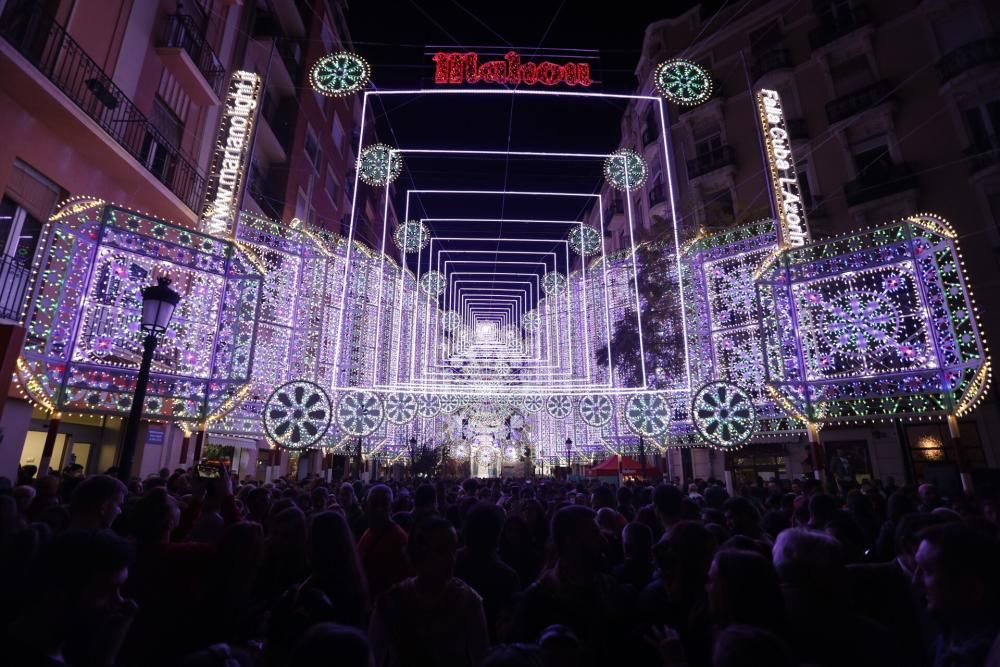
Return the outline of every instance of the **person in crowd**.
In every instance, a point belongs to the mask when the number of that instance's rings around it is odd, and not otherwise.
[[[462,667],[479,665],[486,654],[489,643],[486,617],[480,596],[470,587],[453,575],[459,539],[453,527],[446,519],[434,517],[418,523],[408,547],[409,554],[417,575],[404,580],[377,598],[371,621],[369,635],[378,665],[432,665]]]
[[[622,530],[621,537],[624,554],[624,561],[613,568],[613,575],[619,587],[627,587],[631,594],[638,595],[651,581],[653,573],[652,550],[652,532],[649,527],[641,523],[634,522],[629,524]]]
[[[716,553],[709,569],[706,588],[709,614],[716,631],[733,624],[750,625],[781,634],[784,629],[784,605],[773,565],[757,551],[723,548]]]
[[[917,490],[917,494],[919,502],[918,507],[918,511],[925,512],[929,512],[941,507],[945,504],[941,499],[938,493],[937,487],[932,483],[923,483],[918,486]]]
[[[288,667],[322,667],[331,664],[331,658],[335,656],[337,667],[370,667],[373,659],[368,640],[364,633],[353,627],[326,622],[314,625],[307,630],[292,651]]]
[[[408,534],[390,517],[390,511],[393,501],[393,492],[388,486],[380,484],[370,488],[366,501],[366,514],[367,528],[358,543],[358,551],[367,579],[370,594],[375,597],[410,576],[412,572],[407,553]]]
[[[726,500],[722,508],[725,518],[726,526],[732,534],[746,537],[764,546],[770,546],[771,542],[769,535],[760,528],[760,512],[747,497],[734,497]]]
[[[498,506],[478,502],[467,514],[462,532],[466,544],[458,551],[454,575],[473,588],[482,598],[491,640],[495,641],[502,628],[506,628],[511,620],[515,596],[521,589],[520,579],[515,571],[498,557],[498,545],[504,522],[504,513]]]

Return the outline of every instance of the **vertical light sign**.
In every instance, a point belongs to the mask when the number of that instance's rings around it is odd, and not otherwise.
[[[261,79],[256,73],[239,70],[232,73],[221,118],[206,190],[204,207],[200,227],[201,231],[212,236],[230,238],[233,232],[242,190],[246,179],[247,163],[252,143],[256,113],[261,94]]]
[[[782,247],[802,246],[811,241],[801,189],[798,180],[782,106],[777,90],[760,89],[757,94],[758,111],[761,123],[779,227]]]

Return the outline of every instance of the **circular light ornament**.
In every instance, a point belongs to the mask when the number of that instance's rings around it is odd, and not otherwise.
[[[393,235],[393,239],[397,247],[405,253],[409,253],[416,252],[423,249],[429,244],[430,238],[430,234],[428,228],[422,222],[415,220],[409,220],[398,226]]]
[[[442,412],[449,414],[455,413],[462,408],[464,404],[461,396],[454,394],[446,394],[440,398],[440,408]]]
[[[417,400],[412,394],[404,392],[389,393],[385,398],[385,415],[387,420],[393,424],[402,425],[410,422],[416,417],[417,411]]]
[[[636,151],[626,148],[622,148],[613,152],[605,159],[604,168],[604,174],[609,185],[618,190],[631,192],[641,187],[645,182],[648,176],[648,168],[644,159]]]
[[[661,395],[653,393],[641,393],[630,396],[625,407],[625,418],[628,428],[637,435],[651,437],[663,434],[669,426],[670,420],[668,406],[665,400]]]
[[[336,414],[338,424],[343,431],[349,435],[359,437],[370,435],[380,427],[385,417],[385,409],[382,401],[377,394],[369,392],[348,392],[339,401]]]
[[[329,97],[343,97],[357,92],[363,88],[370,79],[372,71],[370,64],[362,57],[350,52],[339,52],[326,55],[318,59],[311,68],[309,75],[310,84],[316,92]]]
[[[568,235],[568,242],[570,249],[577,254],[583,256],[589,256],[595,254],[601,250],[601,238],[599,232],[589,225],[581,225],[572,227]]]
[[[703,103],[711,97],[713,87],[711,75],[705,68],[696,63],[683,59],[672,59],[659,64],[654,72],[654,83],[663,97],[679,105],[691,106]]]
[[[723,448],[732,448],[743,444],[749,440],[756,430],[756,413],[750,395],[736,384],[723,381],[715,381],[702,386],[695,394],[692,400],[692,421],[699,435],[711,444]]]
[[[290,449],[305,449],[317,443],[325,434],[329,427],[333,410],[329,395],[318,385],[310,381],[300,380],[287,383],[276,388],[265,402],[263,414],[263,425],[268,438],[278,446]]]
[[[572,411],[572,402],[569,396],[565,395],[550,395],[546,402],[546,410],[550,416],[556,419],[564,419],[570,415]]]
[[[441,402],[439,396],[435,394],[421,394],[417,396],[417,410],[419,415],[423,418],[428,419],[437,416],[441,410]]]
[[[544,292],[548,295],[555,295],[566,290],[567,284],[567,280],[565,276],[558,272],[548,272],[544,274],[542,286]]]
[[[429,271],[420,277],[420,286],[423,291],[430,296],[437,297],[445,291],[445,283],[444,276],[440,273],[436,271]]]
[[[360,179],[371,186],[382,186],[392,182],[398,177],[402,169],[402,157],[389,146],[382,143],[378,143],[367,146],[363,149],[358,161],[358,171]]]
[[[525,396],[520,406],[528,413],[538,413],[544,406],[544,400],[539,396]]]
[[[456,311],[450,310],[445,312],[441,319],[442,327],[445,332],[453,332],[459,328],[461,324],[461,316]]]
[[[608,396],[601,394],[584,396],[580,401],[578,409],[581,417],[588,426],[595,427],[601,427],[607,424],[611,421],[614,410],[614,404]]]
[[[541,322],[541,318],[536,310],[532,310],[525,313],[522,317],[521,323],[524,329],[529,332],[535,332],[539,330]]]

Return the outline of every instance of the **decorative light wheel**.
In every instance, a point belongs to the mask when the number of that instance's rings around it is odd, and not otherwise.
[[[360,179],[371,186],[382,186],[392,182],[398,177],[402,169],[402,159],[400,155],[394,152],[390,146],[380,143],[376,143],[363,148],[358,160],[358,174]]]
[[[429,244],[430,238],[430,233],[426,225],[416,220],[409,220],[398,226],[393,235],[393,239],[397,247],[402,251],[406,253],[416,252],[424,248]]]
[[[749,394],[737,385],[723,381],[715,381],[702,386],[695,394],[692,400],[692,421],[699,435],[711,444],[725,448],[735,447],[747,442],[756,430],[756,412]]]
[[[548,272],[544,274],[542,286],[544,292],[548,295],[555,295],[566,290],[567,284],[567,280],[565,276],[558,272]]]
[[[309,77],[312,88],[318,93],[331,97],[343,97],[357,92],[363,88],[370,79],[372,71],[370,64],[363,58],[355,54],[347,52],[341,52],[326,55],[318,59],[311,67]]]
[[[568,235],[568,243],[571,250],[582,256],[588,256],[597,253],[601,247],[601,240],[600,233],[595,229],[588,225],[579,225],[572,228]]]
[[[463,407],[463,402],[461,397],[455,394],[448,394],[440,397],[440,410],[448,414],[452,414]]]
[[[525,411],[532,413],[537,413],[544,407],[545,403],[541,396],[525,396],[521,404]]]
[[[626,425],[634,434],[651,437],[663,434],[669,426],[670,418],[667,402],[661,395],[652,393],[641,393],[630,396],[625,407],[625,415]]]
[[[613,188],[623,191],[631,192],[641,187],[645,182],[648,176],[648,168],[644,159],[634,150],[623,148],[613,152],[605,159],[604,168],[604,174],[607,181]]]
[[[263,413],[263,423],[266,435],[277,445],[291,449],[302,449],[314,445],[324,436],[330,425],[332,413],[332,404],[328,394],[318,385],[309,381],[300,380],[287,383],[276,388],[266,400]]]
[[[450,310],[445,312],[441,319],[442,327],[445,332],[454,332],[461,326],[461,316],[456,311]]]
[[[699,104],[709,99],[712,92],[712,78],[706,69],[696,63],[682,59],[673,59],[661,63],[654,72],[654,82],[661,94],[667,99],[677,104],[690,106]]]
[[[412,394],[403,392],[397,392],[386,395],[385,400],[385,415],[387,420],[393,424],[400,425],[408,423],[416,417],[417,413],[417,400]]]
[[[417,397],[417,410],[419,415],[423,418],[427,419],[432,418],[439,414],[441,410],[441,402],[439,396],[435,394],[419,394]]]
[[[569,396],[565,395],[550,395],[546,402],[546,410],[551,417],[558,419],[564,419],[570,415],[572,411],[572,402]]]
[[[378,395],[370,392],[347,392],[339,401],[336,414],[338,424],[343,431],[349,435],[358,437],[370,435],[380,427],[385,417],[385,410],[382,401]]]
[[[580,401],[578,409],[581,417],[586,424],[592,427],[601,427],[607,424],[611,421],[614,411],[614,404],[608,396],[601,394],[592,395],[584,396]]]
[[[427,294],[433,297],[438,296],[444,292],[445,288],[445,283],[444,276],[440,273],[436,271],[428,271],[422,275],[419,282],[422,290]]]

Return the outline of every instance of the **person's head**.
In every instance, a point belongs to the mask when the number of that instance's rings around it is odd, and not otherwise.
[[[369,489],[366,501],[366,515],[370,526],[378,528],[388,525],[391,521],[390,516],[393,500],[393,493],[389,486],[378,484]]]
[[[651,557],[653,535],[649,527],[641,523],[633,522],[627,525],[622,531],[622,538],[624,554],[627,559],[644,563],[649,562]]]
[[[601,564],[606,544],[595,521],[595,513],[588,507],[577,505],[560,508],[553,517],[551,525],[551,535],[560,563],[571,563],[588,568],[595,568]]]
[[[910,494],[902,490],[898,490],[890,495],[887,502],[887,518],[894,526],[904,515],[916,512],[918,509],[916,504]]]
[[[788,647],[778,636],[763,628],[739,624],[731,624],[716,636],[713,647],[712,660],[712,667],[795,667],[799,663],[794,660]]]
[[[620,486],[617,491],[617,495],[618,505],[621,507],[632,505],[633,495],[632,489],[626,486]]]
[[[28,509],[37,494],[33,486],[27,485],[19,485],[14,488],[12,494],[16,503],[17,511],[23,515],[27,513]]]
[[[294,553],[298,555],[305,549],[307,541],[307,526],[305,513],[297,506],[293,504],[272,515],[269,520],[267,541],[270,550],[285,553]]]
[[[492,553],[496,551],[503,528],[505,519],[503,511],[495,505],[484,503],[477,503],[466,514],[463,526],[463,534],[467,548],[475,553]]]
[[[675,524],[668,530],[654,548],[654,555],[660,571],[660,576],[671,589],[678,590],[683,589],[697,596],[703,595],[708,570],[716,550],[717,544],[715,537],[704,525],[695,521],[683,521]]]
[[[541,648],[546,667],[577,667],[579,663],[581,650],[579,639],[570,628],[564,625],[551,625],[542,632],[537,642]]]
[[[131,510],[128,516],[128,525],[130,531],[140,545],[150,545],[163,543],[169,541],[171,532],[177,527],[180,519],[180,509],[175,499],[163,488],[155,488],[138,500]]]
[[[941,514],[931,512],[927,513],[913,513],[902,516],[897,525],[894,536],[894,545],[897,557],[909,572],[914,572],[916,568],[915,556],[920,543],[919,534],[924,530],[931,527],[947,523],[949,519]]]
[[[310,627],[292,649],[289,667],[318,667],[329,664],[334,655],[336,664],[346,667],[368,667],[374,663],[367,638],[364,633],[354,628],[331,623],[321,623]]]
[[[820,530],[824,530],[834,517],[838,509],[836,499],[831,495],[823,493],[817,493],[810,498],[809,503],[809,527]]]
[[[732,533],[751,537],[756,537],[759,531],[760,516],[755,506],[746,497],[734,497],[724,501],[723,510],[727,527]]]
[[[938,494],[935,485],[931,483],[920,484],[917,490],[919,500],[921,505],[925,507],[931,507],[938,502]]]
[[[418,486],[414,495],[414,509],[419,512],[426,513],[433,513],[437,511],[437,498],[435,486],[427,482]]]
[[[772,510],[765,513],[761,519],[760,525],[762,530],[773,540],[784,530],[792,526],[788,515],[779,510]]]
[[[340,485],[337,496],[338,500],[338,503],[347,511],[357,502],[355,494],[354,487],[349,482],[345,482]]]
[[[607,534],[615,536],[618,532],[620,524],[619,524],[617,511],[609,507],[603,507],[597,510],[596,520],[600,529]]]
[[[653,496],[653,505],[657,516],[663,525],[667,527],[678,521],[682,510],[683,502],[683,495],[676,486],[665,484],[661,484],[656,487]]]
[[[594,490],[591,497],[591,507],[596,512],[603,508],[613,508],[615,505],[615,495],[611,488],[605,485],[601,485]]]
[[[499,644],[492,647],[484,660],[480,663],[482,667],[546,667],[540,648],[532,644],[516,643],[518,644]]]
[[[783,618],[783,604],[777,576],[771,563],[757,552],[738,549],[721,549],[716,553],[709,570],[706,589],[710,614],[716,626],[722,628],[734,623],[747,624],[774,630],[779,626]]]
[[[314,572],[331,573],[342,573],[346,576],[353,576],[361,572],[354,539],[349,526],[342,514],[332,511],[325,511],[314,515],[311,519],[308,531],[309,558]]]
[[[987,616],[1000,610],[1000,571],[996,568],[1000,560],[1000,548],[996,536],[958,523],[949,523],[929,528],[920,533],[920,543],[915,556],[916,566],[915,581],[922,587],[928,611],[943,620],[950,622],[968,621],[978,616]]]
[[[407,546],[411,561],[416,570],[418,579],[425,579],[435,581],[445,581],[451,578],[454,570],[458,541],[457,535],[451,523],[444,518],[432,517],[420,522],[414,527]]]
[[[83,480],[77,485],[72,497],[71,508],[75,527],[87,529],[106,529],[111,527],[116,518],[120,515],[127,492],[126,486],[118,479],[104,475],[96,475]]]
[[[794,528],[781,532],[773,548],[773,563],[781,584],[787,588],[831,596],[839,590],[844,568],[844,559],[842,549],[836,539],[826,534],[806,529]]]

